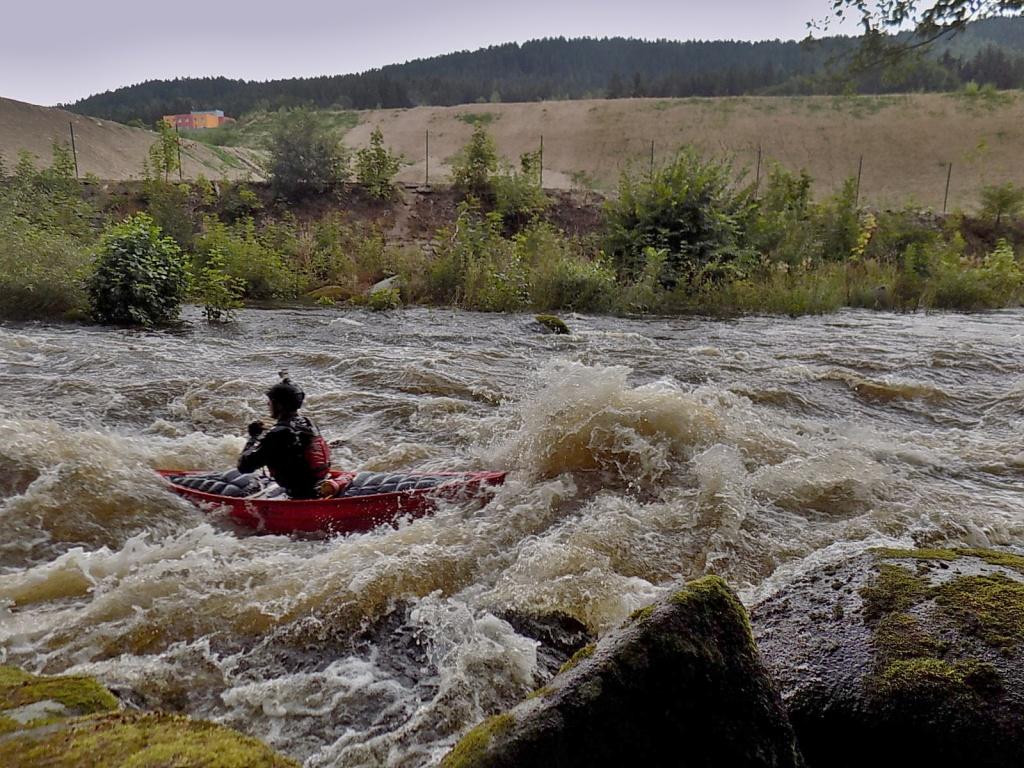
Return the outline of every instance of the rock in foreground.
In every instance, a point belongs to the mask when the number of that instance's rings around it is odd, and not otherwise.
[[[177,715],[117,711],[118,700],[97,682],[87,677],[39,677],[11,667],[0,667],[0,767],[9,768],[166,768],[297,768],[297,764],[278,755],[260,742],[218,725]]]
[[[760,661],[742,605],[719,578],[708,577],[692,583],[675,594],[635,614],[625,626],[578,653],[550,683],[514,709],[485,721],[467,734],[441,764],[446,768],[549,766],[553,768],[616,766],[691,766],[731,768],[800,765],[792,733],[780,701]]]
[[[780,687],[808,766],[1007,766],[1024,764],[1024,558],[1009,552],[986,550],[878,550],[842,564],[824,567],[796,582],[752,611],[759,646]]]

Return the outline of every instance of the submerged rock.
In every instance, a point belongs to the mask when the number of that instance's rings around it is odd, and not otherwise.
[[[808,766],[1003,766],[1024,764],[1024,556],[993,550],[877,550],[839,565],[823,567],[788,586],[783,592],[757,606],[752,613],[759,646],[780,687]]]
[[[444,768],[534,766],[678,766],[727,767],[800,765],[792,733],[778,695],[760,662],[742,606],[720,578],[708,577],[687,585],[675,594],[635,614],[630,621],[595,645],[580,650],[548,685],[511,710],[487,720],[469,732],[442,761]]]
[[[537,648],[537,663],[541,673],[547,678],[554,675],[565,662],[583,647],[591,643],[593,639],[586,625],[565,613],[557,612],[546,614],[528,614],[509,611],[497,616],[510,624],[518,634],[536,640],[539,644]]]
[[[279,756],[259,741],[218,725],[177,715],[118,711],[120,702],[108,690],[91,678],[79,676],[46,677],[32,675],[11,667],[0,667],[0,764],[6,768],[34,768],[45,765],[55,768],[116,768],[121,765],[136,768],[224,768],[245,766],[249,768],[298,768],[295,762]]]

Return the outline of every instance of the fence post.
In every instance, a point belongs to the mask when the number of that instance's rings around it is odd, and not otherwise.
[[[179,165],[179,181],[183,183],[183,169],[181,153],[181,147],[180,132],[178,126],[175,124],[176,141],[177,157]]]
[[[650,178],[653,179],[654,177],[655,151],[655,141],[651,139],[650,154]]]
[[[947,180],[946,180],[944,200],[943,207],[943,214],[946,214],[947,210],[950,186],[952,169],[952,161],[948,165]]]
[[[762,145],[759,143],[757,154],[755,189],[755,198],[759,191],[759,186],[762,164]]]
[[[859,161],[858,172],[856,186],[855,206],[859,206],[859,200],[861,184],[864,157],[862,153]]]
[[[425,130],[425,186],[429,186],[429,130]]]
[[[539,156],[539,185],[542,190],[543,188],[544,157],[544,138],[542,133],[540,137]]]
[[[79,179],[79,168],[78,163],[75,137],[74,133],[73,122],[69,120],[69,125],[71,141],[71,146],[74,160],[75,170],[75,176],[76,180]]]

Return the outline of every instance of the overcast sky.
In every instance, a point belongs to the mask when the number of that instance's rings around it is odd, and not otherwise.
[[[256,80],[357,72],[391,63],[505,42],[555,36],[620,36],[679,39],[800,39],[806,35],[806,23],[827,13],[830,0],[620,0],[616,2],[588,2],[584,0],[436,0],[357,2],[350,0],[257,0],[230,3],[223,0],[171,0],[157,3],[137,0],[10,0],[3,11],[4,29],[0,36],[0,96],[45,105],[70,102],[88,95],[150,79],[218,75]]]

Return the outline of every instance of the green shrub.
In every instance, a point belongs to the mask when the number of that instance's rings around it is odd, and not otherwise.
[[[534,271],[530,281],[530,294],[533,307],[539,310],[564,310],[599,313],[607,311],[615,307],[618,288],[615,272],[611,267],[600,261],[590,261],[583,258],[559,259],[547,269]]]
[[[396,309],[401,306],[401,298],[399,292],[396,288],[382,288],[372,292],[369,296],[367,306],[374,311],[384,311]]]
[[[267,173],[273,190],[278,196],[294,200],[313,194],[321,193],[348,179],[348,160],[339,138],[318,115],[305,108],[279,112],[270,136],[268,151]]]
[[[982,210],[982,216],[992,221],[997,228],[1004,218],[1010,218],[1018,216],[1024,211],[1024,187],[1009,182],[1003,185],[985,187],[981,190]]]
[[[909,249],[916,247],[918,254],[927,254],[941,247],[944,235],[943,231],[934,223],[922,218],[918,212],[908,209],[901,211],[888,211],[879,213],[876,218],[877,226],[866,249],[866,255],[879,261],[899,263]],[[921,274],[921,264],[918,262],[917,271]]]
[[[668,290],[679,284],[695,289],[707,265],[727,263],[745,252],[740,236],[746,196],[734,193],[732,167],[725,161],[703,159],[692,149],[687,148],[677,154],[673,161],[651,175],[624,174],[620,182],[618,197],[606,206],[607,235],[605,247],[620,277],[629,281],[638,280],[645,272],[648,254],[653,251],[665,254],[659,281]]]
[[[184,250],[189,250],[193,247],[196,225],[195,214],[191,199],[191,187],[187,184],[177,184],[167,183],[160,179],[148,179],[145,184],[145,190],[147,202],[147,212],[165,235],[170,237]]]
[[[88,292],[93,315],[100,322],[148,327],[169,323],[176,319],[187,288],[186,264],[180,249],[172,239],[163,235],[159,228],[147,214],[137,214],[108,229],[102,239],[95,269],[88,279]]]
[[[59,318],[84,312],[88,305],[83,281],[92,265],[88,249],[82,242],[57,228],[41,226],[13,213],[10,207],[0,201],[0,318],[19,320]]]
[[[233,319],[235,311],[243,306],[241,299],[246,287],[243,281],[226,273],[226,262],[223,252],[215,246],[205,256],[204,262],[201,266],[193,262],[193,273],[191,277],[191,292],[194,299],[203,306],[205,316],[208,322],[226,322]]]
[[[490,201],[493,195],[492,176],[497,172],[499,164],[497,150],[493,139],[487,131],[484,123],[476,123],[471,138],[454,160],[452,167],[452,180],[455,187],[464,193],[485,201]]]
[[[713,314],[758,313],[781,314],[795,316],[833,312],[843,306],[847,289],[842,265],[824,265],[806,270],[790,271],[780,264],[778,268],[762,275],[757,280],[743,279],[708,285],[688,299],[686,306],[692,310]]]
[[[537,217],[547,208],[548,200],[540,184],[539,153],[526,153],[521,158],[520,166],[518,170],[510,166],[504,167],[501,172],[492,177],[491,181],[495,200],[495,209],[500,213],[505,224],[514,230],[518,230]]]
[[[524,308],[530,300],[526,271],[513,242],[502,236],[502,219],[499,213],[482,214],[476,205],[464,203],[461,207],[454,231],[440,230],[436,241],[437,257],[430,271],[429,290],[433,300],[465,308],[486,311],[514,311]]]
[[[759,197],[748,204],[743,219],[743,237],[748,247],[768,260],[785,263],[795,268],[817,255],[817,243],[811,222],[814,209],[811,197],[811,177],[805,173],[796,176],[777,165],[770,168]]]
[[[378,126],[371,134],[370,147],[357,150],[355,162],[357,181],[364,186],[372,197],[383,200],[390,199],[394,194],[394,180],[401,166],[401,158],[383,146],[383,134]]]
[[[861,218],[857,203],[857,182],[855,178],[849,178],[844,183],[840,191],[821,207],[817,217],[820,236],[821,257],[826,260],[835,261],[842,261],[851,257],[858,246],[861,232]]]
[[[1022,285],[1024,281],[1024,275],[1016,259],[1013,248],[1007,240],[1001,239],[994,250],[986,259],[981,268],[982,278],[988,284],[991,302],[990,306],[1002,307],[1015,303],[1019,303]]]
[[[205,219],[203,232],[196,242],[196,264],[198,269],[203,269],[210,254],[217,252],[223,256],[223,273],[245,284],[244,294],[247,298],[256,299],[290,298],[296,296],[302,287],[303,275],[290,268],[282,257],[281,252],[268,244],[266,233],[258,233],[253,218],[246,218],[231,226],[211,216]]]
[[[253,189],[247,184],[243,182],[222,182],[220,195],[217,201],[219,211],[223,217],[232,222],[251,217],[263,208],[263,204]]]
[[[539,310],[566,309],[576,311],[603,312],[615,307],[618,288],[615,273],[599,254],[595,256],[586,253],[581,243],[568,239],[548,223],[540,222],[534,224],[516,236],[513,240],[520,261],[529,272],[529,293],[532,306]]]

